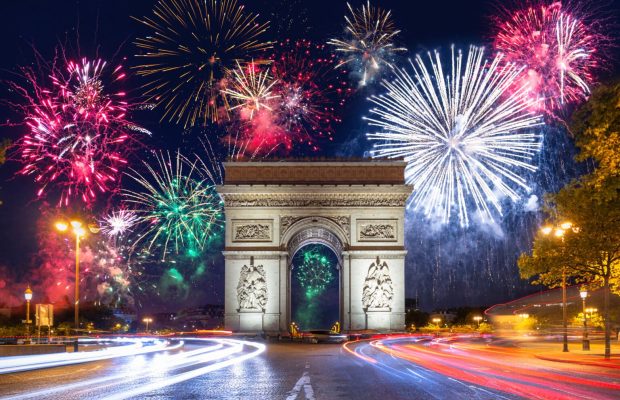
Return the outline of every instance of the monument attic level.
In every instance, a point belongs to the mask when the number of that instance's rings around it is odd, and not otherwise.
[[[291,260],[296,251],[308,244],[323,244],[332,249],[339,259],[339,318],[344,330],[372,329],[400,330],[404,328],[404,209],[412,188],[404,183],[405,163],[400,161],[335,161],[225,162],[225,182],[218,189],[224,201],[226,215],[225,258],[225,326],[235,331],[276,333],[287,331],[291,318]]]

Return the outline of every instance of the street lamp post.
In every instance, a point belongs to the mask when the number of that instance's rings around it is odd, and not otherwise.
[[[588,337],[587,321],[586,306],[586,300],[588,293],[586,289],[582,288],[580,291],[580,296],[582,300],[583,320],[583,326],[582,349],[584,351],[590,351],[590,343]]]
[[[562,308],[563,330],[563,352],[568,352],[568,322],[567,313],[566,272],[566,267],[562,266],[562,280],[561,284],[562,290]],[[545,235],[549,235],[552,231],[555,237],[561,239],[562,243],[564,243],[564,234],[571,228],[573,232],[577,232],[580,230],[573,226],[572,222],[564,222],[555,227],[548,226],[542,227],[541,232]]]
[[[28,286],[24,293],[24,295],[26,302],[26,317],[25,321],[26,327],[26,343],[30,343],[30,322],[31,324],[30,315],[30,302],[32,298],[33,294],[32,290],[31,290],[30,286]]]
[[[79,257],[80,249],[80,241],[86,232],[81,221],[73,220],[68,224],[64,222],[57,222],[55,225],[56,229],[61,232],[66,232],[71,225],[72,231],[75,236],[75,273],[74,296],[74,329],[76,337],[74,343],[74,351],[78,352],[78,338],[77,338],[79,331],[79,270],[80,261]]]
[[[143,319],[143,321],[146,325],[146,329],[145,332],[148,333],[149,331],[149,323],[153,322],[153,319],[149,317],[147,317]]]
[[[482,320],[482,316],[474,316],[473,318],[477,323],[478,330],[480,327],[480,321]]]

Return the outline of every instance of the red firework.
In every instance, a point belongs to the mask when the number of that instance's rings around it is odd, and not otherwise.
[[[135,132],[148,132],[129,122],[126,117],[129,106],[122,90],[109,90],[126,76],[121,65],[109,67],[105,61],[82,59],[78,62],[64,62],[64,68],[53,67],[45,77],[30,70],[23,70],[29,89],[14,83],[10,85],[23,99],[17,106],[30,132],[17,142],[23,168],[18,172],[23,175],[32,175],[39,186],[38,197],[44,196],[52,186],[60,192],[58,206],[68,206],[71,200],[78,199],[89,207],[96,199],[98,194],[115,190],[118,185],[121,171],[127,162],[126,158]]]
[[[286,40],[276,46],[270,70],[277,83],[274,87],[274,92],[279,95],[280,99],[276,112],[278,124],[299,141],[306,141],[310,144],[314,142],[314,137],[327,137],[330,141],[334,130],[334,124],[340,123],[339,110],[344,104],[346,99],[352,92],[347,79],[348,71],[335,70],[338,60],[335,54],[328,52],[324,44],[315,44],[307,40],[294,41]]]
[[[238,147],[245,149],[246,155],[265,155],[275,151],[287,153],[297,146],[307,146],[316,151],[320,139],[332,140],[335,124],[340,123],[339,112],[346,99],[352,92],[347,79],[347,71],[335,68],[338,62],[335,55],[327,51],[324,44],[314,44],[307,40],[286,40],[276,45],[268,66],[254,66],[258,68],[268,68],[271,98],[267,101],[267,106],[254,112],[251,118],[245,118],[242,112],[239,119],[243,122],[242,135],[234,138]]]
[[[497,19],[494,48],[505,54],[507,61],[524,66],[523,81],[519,84],[526,84],[532,101],[538,109],[550,113],[560,110],[565,104],[583,101],[590,94],[590,87],[594,81],[594,73],[600,65],[600,47],[604,40],[604,36],[596,32],[594,26],[580,8],[558,2],[548,3],[534,3],[516,11],[506,10],[503,17]]]

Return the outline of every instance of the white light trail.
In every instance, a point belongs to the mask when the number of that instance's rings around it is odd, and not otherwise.
[[[141,395],[159,389],[195,378],[213,371],[237,364],[257,356],[264,352],[266,347],[264,344],[245,341],[226,339],[221,339],[221,342],[229,344],[233,346],[220,352],[225,355],[220,356],[223,358],[242,351],[244,346],[252,347],[256,350],[233,358],[227,359],[207,366],[176,375],[166,379],[137,387],[134,389],[115,394],[103,398],[106,400],[120,400]]]
[[[428,54],[428,63],[419,54],[410,63],[413,70],[412,75],[404,69],[394,69],[395,80],[381,82],[387,93],[369,98],[375,105],[368,120],[370,126],[378,127],[380,131],[367,134],[369,139],[377,142],[372,153],[373,157],[402,158],[407,162],[406,181],[415,187],[408,206],[413,205],[414,210],[422,210],[426,217],[438,217],[444,223],[449,223],[455,212],[461,226],[468,226],[470,221],[469,203],[484,222],[493,221],[493,210],[502,215],[501,201],[505,196],[515,202],[521,197],[515,186],[527,191],[531,190],[520,172],[537,170],[530,162],[540,148],[540,136],[534,129],[542,124],[541,118],[531,113],[525,86],[519,90],[507,90],[514,87],[522,69],[512,64],[503,64],[501,53],[490,60],[485,59],[483,48],[471,46],[466,56],[453,48],[448,74],[444,70],[439,52]]]
[[[164,354],[158,359],[147,361],[143,360],[139,366],[132,366],[130,370],[96,378],[83,380],[40,390],[15,395],[5,398],[14,400],[54,398],[63,393],[72,393],[79,397],[115,399],[123,399],[137,396],[203,375],[244,361],[257,356],[265,350],[264,344],[228,339],[204,338],[184,338],[185,341],[197,341],[210,343],[211,345],[192,350],[171,355]],[[186,370],[191,367],[203,365],[207,363],[212,363],[196,369]],[[137,385],[127,390],[122,385],[133,385],[137,381]],[[255,350],[243,353],[246,346]],[[175,375],[170,375],[176,370],[185,371]],[[179,347],[169,346],[165,350]],[[96,395],[92,393],[104,393]],[[143,384],[150,381],[153,383]]]
[[[101,342],[132,343],[128,345],[118,346],[94,351],[71,353],[62,353],[8,357],[0,358],[0,374],[12,373],[82,363],[102,360],[119,357],[124,357],[150,353],[166,350],[173,350],[182,347],[183,341],[171,347],[166,341],[149,339],[116,338],[118,339],[100,340]],[[154,344],[147,346],[143,345],[151,341]],[[86,341],[82,339],[80,342]]]

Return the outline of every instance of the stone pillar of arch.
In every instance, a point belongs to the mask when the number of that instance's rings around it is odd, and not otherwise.
[[[396,161],[336,161],[268,162],[225,162],[225,183],[217,189],[224,200],[226,217],[225,260],[225,326],[233,331],[278,334],[287,332],[291,321],[291,259],[298,250],[308,244],[322,244],[330,248],[338,257],[340,299],[339,304],[340,323],[344,331],[368,329],[391,331],[404,329],[404,300],[405,296],[404,263],[406,252],[404,248],[404,205],[413,188],[404,184],[404,162]]]

